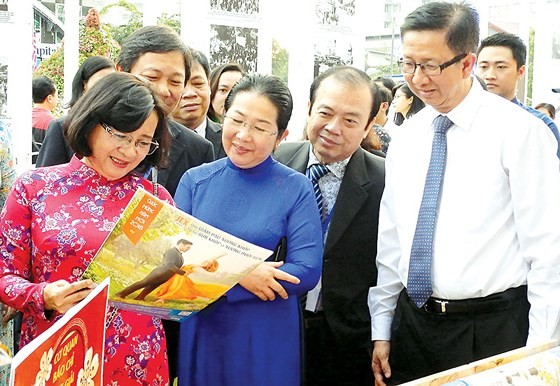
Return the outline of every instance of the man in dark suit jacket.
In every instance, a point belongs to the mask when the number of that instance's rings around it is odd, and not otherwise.
[[[370,356],[371,350],[370,317],[367,302],[368,289],[376,284],[377,272],[375,264],[379,205],[384,186],[384,160],[361,149],[360,144],[371,128],[376,112],[374,106],[374,91],[366,73],[351,67],[344,66],[329,69],[315,79],[311,87],[307,128],[309,142],[283,143],[274,154],[277,160],[303,173],[313,164],[320,163],[327,166],[328,174],[318,180],[324,202],[322,214],[325,239],[324,259],[319,301],[309,303],[314,290],[308,294],[304,314],[305,377],[307,385],[373,385]]]
[[[151,83],[165,104],[167,114],[170,115],[177,105],[191,72],[191,57],[190,50],[186,47],[177,33],[168,27],[160,26],[148,26],[135,31],[123,41],[116,65],[117,70],[128,72],[146,79]],[[214,160],[214,155],[211,143],[193,133],[178,123],[168,120],[169,129],[172,136],[172,146],[169,157],[168,168],[159,172],[158,181],[173,195],[183,173],[190,168]],[[168,352],[171,380],[176,376],[178,331],[178,323],[171,321],[163,321],[168,343]]]
[[[179,239],[176,245],[165,252],[161,264],[155,268],[147,275],[143,279],[132,284],[117,293],[116,296],[121,298],[125,298],[132,293],[142,288],[144,289],[134,298],[137,300],[142,300],[159,286],[164,283],[176,274],[184,275],[185,271],[181,270],[183,263],[183,253],[187,252],[191,247],[192,243],[185,239]]]
[[[219,159],[227,156],[227,155],[222,144],[222,125],[213,121],[207,117],[206,118],[207,125],[206,127],[205,138],[213,144],[214,150],[215,159]]]
[[[211,143],[182,125],[174,121],[169,119],[168,124],[172,139],[172,144],[169,156],[169,166],[165,169],[160,170],[158,174],[158,182],[162,185],[174,196],[176,189],[183,174],[189,169],[214,160],[214,151]]]
[[[181,99],[179,103],[171,115],[171,118],[205,138],[212,143],[216,160],[226,156],[222,143],[222,126],[206,117],[211,102],[210,95],[210,87],[208,78],[210,71],[208,61],[205,55],[201,51],[191,50],[192,55],[191,74],[183,91]]]
[[[64,136],[64,124],[66,116],[50,121],[41,149],[38,154],[36,162],[36,167],[48,166],[68,163],[75,152],[70,147]]]
[[[190,78],[191,66],[191,57],[189,49],[184,45],[177,33],[167,27],[157,26],[147,26],[136,31],[126,38],[122,45],[116,65],[117,70],[127,72],[145,79],[153,85],[156,92],[163,102],[166,114],[170,115],[177,105],[186,82]],[[173,195],[184,172],[188,169],[214,160],[214,151],[210,142],[188,130],[179,123],[168,120],[168,124],[172,139],[172,145],[168,160],[168,167],[158,172],[158,182],[162,185]],[[38,166],[45,166],[69,161],[64,161],[69,155],[66,147],[60,145],[65,142],[62,125],[58,125],[59,130],[48,133],[44,146],[38,160]]]

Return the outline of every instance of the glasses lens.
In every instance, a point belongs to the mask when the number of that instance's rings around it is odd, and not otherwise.
[[[400,62],[399,65],[402,72],[405,73],[410,74],[415,72],[415,64],[411,62]]]
[[[441,69],[439,65],[428,64],[423,66],[423,70],[425,74],[431,76],[440,75],[441,73]]]

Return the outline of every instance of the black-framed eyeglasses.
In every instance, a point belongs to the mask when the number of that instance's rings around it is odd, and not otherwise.
[[[400,59],[398,64],[403,74],[413,74],[416,72],[416,68],[419,67],[425,75],[430,76],[437,76],[441,74],[444,69],[458,62],[464,58],[469,54],[463,53],[456,56],[450,60],[442,64],[420,63],[416,63],[412,61]]]
[[[102,122],[100,122],[101,125],[105,130],[111,137],[116,145],[120,147],[127,147],[133,144],[137,150],[144,154],[149,155],[153,154],[159,146],[158,141],[135,140],[131,135],[119,132],[117,130]]]

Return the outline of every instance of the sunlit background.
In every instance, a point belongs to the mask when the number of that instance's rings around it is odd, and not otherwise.
[[[299,139],[304,127],[309,86],[314,76],[328,67],[340,64],[349,64],[365,70],[371,77],[388,76],[401,79],[396,63],[401,55],[399,27],[404,17],[416,7],[429,1],[415,0],[201,0],[84,0],[76,1],[52,0],[2,0],[0,11],[0,33],[4,36],[0,59],[0,116],[11,128],[14,144],[21,143],[17,167],[25,169],[29,164],[27,150],[31,135],[22,127],[30,127],[31,103],[21,103],[31,99],[30,85],[32,73],[26,69],[24,57],[29,51],[29,63],[34,65],[36,73],[56,50],[64,50],[64,60],[60,64],[62,75],[67,74],[58,86],[66,101],[69,95],[68,86],[80,60],[79,25],[92,7],[100,11],[102,29],[117,41],[121,41],[127,34],[143,25],[166,24],[177,30],[187,45],[207,53],[212,67],[231,60],[239,61],[250,71],[275,74],[287,82],[294,96],[295,106],[290,126],[290,139]],[[472,0],[472,4],[478,9],[481,19],[481,38],[502,31],[516,34],[524,40],[529,49],[526,75],[519,84],[518,99],[528,105],[546,102],[560,107],[560,94],[552,93],[552,88],[560,88],[560,24],[556,20],[560,10],[560,0]]]

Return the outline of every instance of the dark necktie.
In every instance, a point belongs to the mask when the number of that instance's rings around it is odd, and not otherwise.
[[[421,308],[432,294],[431,273],[431,263],[433,251],[433,244],[434,232],[441,188],[445,167],[447,145],[446,138],[446,132],[453,124],[447,117],[440,115],[433,122],[434,133],[431,157],[426,177],[423,195],[412,245],[409,267],[407,291],[410,298]]]
[[[319,185],[319,180],[329,172],[327,166],[320,164],[313,164],[308,168],[306,173],[307,177],[311,180],[313,187],[315,196],[320,214],[321,214],[321,219],[323,219],[325,212],[323,205],[323,199],[321,191]]]

